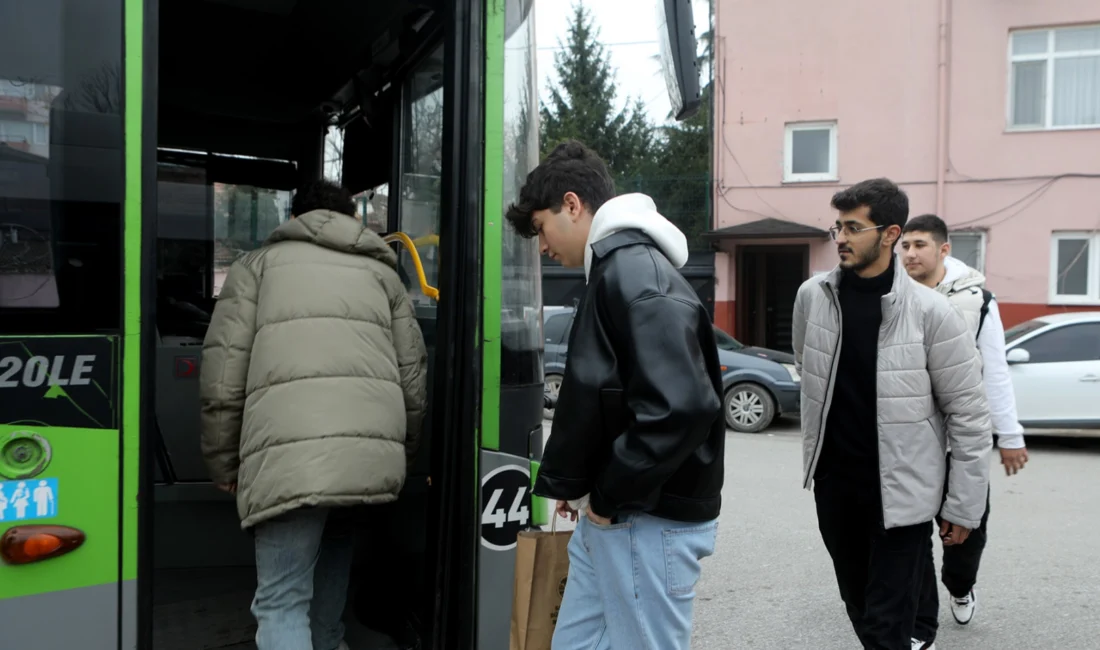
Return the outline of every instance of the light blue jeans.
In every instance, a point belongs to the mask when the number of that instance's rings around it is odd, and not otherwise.
[[[345,605],[354,548],[353,528],[349,520],[332,517],[328,508],[301,508],[255,526],[257,589],[251,610],[258,623],[256,642],[258,650],[336,650],[343,639],[344,627],[341,619]]]
[[[569,544],[570,569],[552,643],[552,650],[689,650],[691,640],[695,586],[701,575],[701,559],[714,554],[718,522],[694,523],[677,522],[644,514],[632,514],[609,526],[600,526],[581,516]]]

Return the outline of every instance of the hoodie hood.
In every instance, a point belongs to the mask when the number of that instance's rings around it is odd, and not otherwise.
[[[982,273],[970,267],[956,258],[949,256],[944,259],[945,271],[944,277],[935,289],[946,296],[971,287],[983,288],[986,280]]]
[[[289,220],[274,230],[264,244],[271,244],[283,241],[303,241],[334,250],[374,258],[394,268],[397,264],[397,255],[384,241],[380,236],[365,226],[356,218],[328,210],[315,210]]]
[[[685,235],[666,218],[657,211],[655,204],[649,196],[638,193],[620,195],[608,201],[594,215],[586,245],[584,261],[586,282],[590,274],[592,258],[592,245],[620,231],[633,229],[640,230],[650,237],[675,268],[682,268],[688,259],[688,249]]]

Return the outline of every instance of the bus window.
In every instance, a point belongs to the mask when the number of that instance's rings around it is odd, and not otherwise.
[[[363,223],[370,229],[378,234],[385,234],[388,230],[389,213],[388,208],[388,196],[389,184],[387,183],[357,194],[354,198],[359,216],[363,219]]]
[[[443,51],[441,46],[419,64],[406,83],[402,133],[399,229],[419,244],[417,245],[427,282],[431,286],[438,286],[439,263],[438,254],[439,247],[431,242],[431,235],[438,235],[440,226],[443,129],[443,93],[442,89]],[[417,281],[413,283],[410,293],[417,306],[430,307],[433,301],[419,290]],[[410,279],[418,276],[409,254],[399,250],[400,263]]]
[[[341,182],[343,173],[343,149],[344,135],[343,130],[335,126],[330,126],[327,130],[324,139],[324,156],[322,172],[324,178],[337,183]]]
[[[542,349],[541,270],[537,241],[520,238],[511,227],[505,227],[502,232],[501,357],[501,383],[504,390],[543,383]],[[537,90],[532,46],[534,39],[532,14],[515,11],[509,6],[508,20],[517,24],[505,43],[504,78],[504,96],[503,207],[515,201],[527,175],[538,164],[538,149]],[[541,389],[534,396],[541,400]]]
[[[123,143],[120,92],[122,3],[117,0],[82,2],[45,0],[28,3],[0,3],[0,318],[6,331],[49,333],[117,331],[120,325],[121,275],[122,157]]]
[[[199,166],[161,162],[158,166],[157,316],[160,336],[203,337],[216,299],[234,260],[242,255],[259,247],[270,233],[289,218],[290,192],[246,185],[209,182],[205,169]]]
[[[214,258],[213,262],[214,276],[213,296],[219,295],[229,268],[234,260],[241,255],[260,247],[269,235],[290,217],[291,192],[249,186],[214,183]]]

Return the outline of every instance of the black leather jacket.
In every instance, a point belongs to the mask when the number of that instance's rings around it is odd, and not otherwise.
[[[711,321],[694,290],[648,236],[639,230],[623,230],[594,244],[589,281],[570,334],[568,360],[555,411],[553,426],[533,491],[539,496],[568,501],[589,494],[593,513],[607,518],[638,511],[677,521],[709,521],[719,515],[724,474],[725,423],[721,415],[721,373]]]

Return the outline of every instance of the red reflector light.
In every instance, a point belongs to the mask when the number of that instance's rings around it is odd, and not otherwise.
[[[82,545],[85,540],[85,534],[80,530],[69,527],[53,525],[32,525],[10,528],[0,539],[0,557],[9,564],[26,564],[49,559],[69,553]]]

